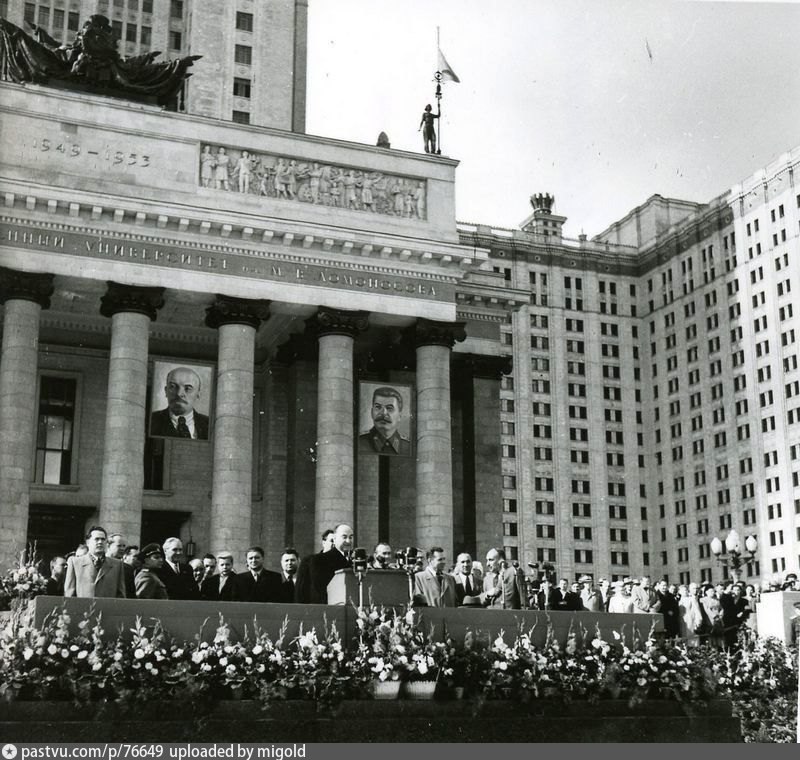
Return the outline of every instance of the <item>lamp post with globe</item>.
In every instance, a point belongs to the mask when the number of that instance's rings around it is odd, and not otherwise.
[[[744,565],[752,561],[758,548],[758,542],[755,536],[750,535],[745,538],[743,552],[739,535],[736,530],[731,530],[723,542],[720,538],[714,537],[710,543],[711,551],[718,563],[730,567],[732,580],[737,583],[741,578],[741,570]]]

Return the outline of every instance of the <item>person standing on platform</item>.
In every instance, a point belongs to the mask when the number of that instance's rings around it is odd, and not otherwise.
[[[55,596],[63,596],[67,564],[67,559],[62,556],[56,556],[50,562],[50,567],[51,575],[47,580],[45,594]]]
[[[334,529],[327,529],[322,533],[321,540],[321,551],[318,553],[324,553],[328,551],[333,548],[334,542]]]
[[[455,579],[445,572],[446,562],[446,555],[442,547],[433,547],[426,554],[428,564],[425,569],[415,574],[414,587],[414,603],[419,606],[438,607],[458,607]]]
[[[233,601],[258,602],[281,602],[281,574],[264,569],[264,550],[259,546],[251,546],[246,553],[246,560],[247,570],[237,575],[234,580],[233,589]]]
[[[236,575],[233,569],[233,557],[230,552],[224,551],[217,554],[217,566],[219,569],[219,573],[204,580],[201,586],[201,595],[203,599],[217,601],[231,601],[233,597],[234,579]]]
[[[503,549],[493,548],[488,551],[486,557],[486,570],[483,582],[483,590],[482,599],[484,606],[496,609],[522,609],[527,603],[523,574],[514,567],[504,567],[505,561],[505,555]]]
[[[281,558],[281,597],[279,601],[289,603],[295,602],[296,598],[295,588],[296,584],[299,559],[298,558],[297,550],[293,548],[285,548]]]
[[[158,571],[164,563],[164,557],[161,547],[154,542],[145,546],[139,554],[138,559],[142,566],[135,579],[136,589],[136,597],[140,599],[168,599],[169,597],[166,586],[158,575]]]
[[[183,546],[181,540],[176,537],[170,537],[163,543],[163,553],[165,561],[157,573],[164,584],[170,599],[185,600],[194,598],[192,586],[192,576],[188,566],[180,562],[183,552]]]
[[[580,596],[583,609],[587,611],[596,612],[604,611],[602,596],[599,590],[595,588],[591,577],[587,575],[583,575],[578,579],[581,585]]]
[[[634,605],[634,612],[640,614],[657,612],[660,610],[656,593],[651,586],[651,580],[649,576],[643,576],[639,585],[633,587],[632,597]]]
[[[89,529],[86,537],[87,553],[83,555],[70,557],[68,561],[63,594],[67,597],[96,598],[100,597],[125,598],[125,580],[121,561],[107,556],[107,533],[103,527],[94,526]]]
[[[558,587],[552,590],[550,597],[551,599],[551,609],[557,611],[577,611],[582,609],[582,604],[579,595],[571,591],[569,587],[569,581],[565,578],[560,578]]]
[[[397,565],[392,562],[393,555],[391,547],[387,542],[380,542],[375,546],[372,557],[369,560],[369,569],[376,570],[397,569]]]
[[[553,609],[552,604],[553,602],[552,597],[553,587],[551,582],[546,573],[539,582],[539,586],[538,591],[535,590],[532,597],[532,608],[539,610],[549,610]]]
[[[655,590],[658,598],[659,606],[659,610],[664,617],[664,625],[667,638],[675,638],[680,636],[680,606],[677,598],[669,590],[668,584],[666,580],[662,579],[656,585]]]
[[[213,577],[215,575],[217,567],[217,559],[212,553],[208,553],[203,556],[202,560],[204,571],[203,580]]]
[[[457,606],[461,606],[464,602],[465,597],[479,597],[483,587],[482,576],[477,569],[473,568],[473,561],[471,555],[467,553],[460,553],[457,558],[453,575],[456,585],[456,590]]]
[[[188,564],[193,577],[190,586],[192,593],[192,599],[202,599],[202,582],[204,578],[204,568],[202,560],[198,558],[193,558]]]
[[[108,538],[108,545],[107,556],[123,561],[123,570],[125,577],[126,597],[133,598],[136,596],[134,579],[135,572],[132,566],[124,562],[127,549],[127,543],[121,534],[117,533],[111,533]]]
[[[300,563],[296,585],[296,600],[302,603],[327,604],[327,586],[337,570],[351,567],[349,556],[353,546],[353,530],[348,524],[340,524],[334,529],[333,547],[328,551],[306,557]]]
[[[609,599],[608,608],[608,613],[618,613],[629,614],[633,613],[633,601],[630,594],[630,589],[633,583],[627,584],[623,581],[619,580],[612,583],[613,593]]]

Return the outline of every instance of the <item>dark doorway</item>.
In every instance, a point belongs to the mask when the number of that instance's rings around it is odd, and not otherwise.
[[[35,544],[37,557],[47,562],[55,556],[62,556],[74,551],[79,544],[83,543],[87,522],[96,511],[94,507],[83,507],[31,504],[29,510],[27,541],[29,545]]]
[[[182,527],[191,516],[190,512],[143,510],[142,514],[141,539],[140,547],[152,542],[161,545],[168,537],[180,537]]]

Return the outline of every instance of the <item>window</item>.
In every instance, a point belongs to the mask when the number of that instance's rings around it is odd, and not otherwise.
[[[537,500],[535,503],[535,511],[537,515],[554,515],[555,511],[555,506],[553,501]]]
[[[57,33],[61,31],[64,25],[65,11],[57,9],[53,11],[53,30]],[[2,6],[0,3],[0,11],[2,11]],[[7,15],[4,13],[0,13],[0,15]]]
[[[30,24],[36,23],[36,7],[35,3],[25,3],[24,10],[24,20]],[[5,12],[3,15],[6,16]]]
[[[142,0],[142,12],[147,13],[152,13],[153,9],[153,0]]]
[[[180,50],[182,46],[182,36],[181,32],[171,30],[169,33],[169,45],[170,49],[175,50]]]
[[[251,96],[251,82],[249,79],[241,78],[234,78],[233,85],[233,93],[235,97],[250,98]]]
[[[515,499],[507,498],[503,500],[503,511],[506,513],[517,513],[517,500]]]
[[[588,503],[573,503],[572,506],[573,517],[582,517],[587,518],[591,517],[591,505]]]
[[[77,31],[79,28],[79,12],[68,12],[67,19],[67,29],[70,31]]]
[[[173,18],[183,18],[183,5],[184,5],[182,0],[171,0],[170,5],[170,16]]]
[[[34,482],[48,484],[67,485],[72,483],[73,426],[74,428],[77,383],[75,379],[42,375],[40,383],[36,452]]]
[[[511,475],[502,475],[502,487],[505,489],[516,489],[516,477]]]
[[[244,12],[237,11],[236,16],[236,29],[251,32],[253,31],[253,14]]]
[[[544,538],[555,539],[555,525],[550,525],[536,524],[536,534],[537,538]]]
[[[135,43],[137,39],[137,28],[135,23],[127,23],[125,30],[125,34],[126,42]]]
[[[235,63],[239,64],[248,65],[252,65],[252,48],[249,46],[236,44],[235,47]]]
[[[151,27],[146,26],[142,26],[140,33],[140,44],[149,46],[151,43]]]

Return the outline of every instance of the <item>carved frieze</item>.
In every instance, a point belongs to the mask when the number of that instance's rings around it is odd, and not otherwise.
[[[199,182],[202,187],[252,196],[277,199],[420,220],[427,218],[426,184],[423,180],[349,167],[207,144],[202,146],[199,157]]]

